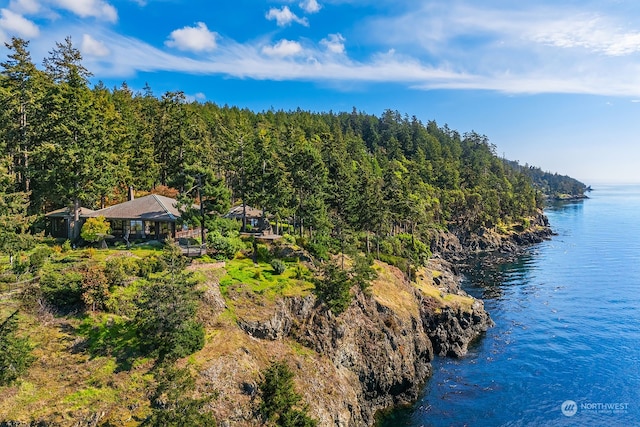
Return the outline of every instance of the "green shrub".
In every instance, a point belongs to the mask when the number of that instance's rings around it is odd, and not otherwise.
[[[204,409],[207,399],[196,399],[189,397],[195,387],[195,382],[188,369],[169,366],[162,366],[156,375],[157,387],[152,399],[152,414],[143,422],[143,426],[178,427],[189,426],[199,426],[216,427],[216,420]]]
[[[139,288],[138,283],[144,279],[140,279],[125,287],[115,287],[105,302],[105,308],[108,312],[127,317],[132,318],[134,317],[137,311],[137,300],[139,296],[138,292]]]
[[[286,270],[286,265],[282,260],[278,259],[273,259],[270,264],[274,271],[274,274],[279,275],[285,272]]]
[[[82,276],[82,282],[81,287],[82,293],[81,297],[86,307],[94,311],[97,309],[102,309],[109,296],[109,283],[101,265],[96,264],[85,266],[81,272]]]
[[[105,236],[110,232],[110,225],[108,221],[102,216],[88,218],[83,225],[81,231],[81,236],[85,241],[95,243],[104,240]]]
[[[32,253],[29,257],[29,268],[32,273],[37,273],[42,267],[46,261],[50,256],[53,252],[53,250],[46,246],[38,246]]]
[[[295,266],[294,269],[294,274],[295,279],[300,280],[302,280],[306,278],[308,271],[299,261]]]
[[[270,252],[268,247],[264,244],[258,244],[257,246],[258,256],[258,260],[261,261],[266,262],[270,262],[272,258],[272,254]]]
[[[385,261],[400,268],[404,271],[407,271],[406,263],[411,263],[417,266],[425,265],[432,254],[428,246],[416,237],[409,234],[401,234],[388,238],[381,242],[380,246],[381,254],[380,259]],[[402,261],[396,258],[403,258],[407,261]]]
[[[332,312],[336,315],[341,314],[350,305],[352,298],[350,291],[352,284],[346,271],[342,269],[334,263],[330,262],[324,265],[322,269],[322,277],[314,281],[315,287],[314,292],[318,299],[327,305]]]
[[[72,251],[72,246],[70,240],[67,240],[62,244],[61,249],[62,253],[67,253],[71,251]]]
[[[208,248],[214,258],[220,260],[229,259],[233,259],[237,253],[244,249],[245,249],[245,243],[238,237],[226,237],[216,231],[208,233],[207,240]]]
[[[215,219],[206,221],[206,228],[212,232],[216,232],[226,237],[237,237],[239,231],[241,227],[241,222],[233,219],[223,218],[219,217],[215,217]]]
[[[194,320],[190,320],[180,325],[177,332],[174,336],[173,345],[171,352],[167,354],[172,358],[179,358],[187,356],[202,349],[205,343],[205,332],[202,324]]]
[[[108,260],[105,264],[104,272],[106,276],[110,286],[122,286],[126,285],[128,277],[137,274],[139,270],[137,262],[133,258],[127,257],[117,257]]]
[[[68,309],[82,304],[82,274],[74,270],[68,270],[63,272],[51,271],[44,272],[41,276],[40,283],[42,294],[46,301],[53,306],[59,309]]]
[[[137,265],[137,276],[144,278],[149,278],[152,273],[159,273],[166,270],[167,265],[163,258],[153,255],[141,258],[136,261]]]
[[[31,353],[32,347],[27,338],[21,337],[16,334],[18,326],[17,317],[17,310],[0,324],[0,386],[9,385],[19,378],[29,367],[35,359]]]
[[[351,270],[352,277],[351,278],[351,282],[359,287],[364,293],[368,294],[370,291],[371,282],[378,277],[377,273],[373,267],[373,257],[369,257],[356,255],[353,266]]]
[[[29,258],[23,255],[20,255],[15,257],[11,266],[12,272],[18,276],[27,273],[30,269],[30,265]]]
[[[157,356],[162,360],[174,360],[192,353],[202,348],[204,344],[204,329],[195,319],[199,294],[195,287],[195,283],[189,274],[177,269],[156,279],[148,285],[142,288],[138,302],[135,322],[143,350],[148,354]]]
[[[329,259],[329,250],[328,246],[322,243],[314,242],[308,242],[304,247],[313,255],[317,258],[321,260],[325,260],[325,261]]]
[[[282,235],[282,241],[289,244],[296,244],[296,237],[290,234],[286,233]]]

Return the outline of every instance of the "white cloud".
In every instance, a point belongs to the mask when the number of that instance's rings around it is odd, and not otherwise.
[[[157,71],[182,72],[193,74],[206,74],[255,79],[316,81],[399,82],[415,84],[434,79],[438,81],[466,80],[470,76],[422,64],[418,61],[399,58],[375,57],[367,62],[354,62],[342,56],[326,55],[325,50],[304,49],[304,55],[290,56],[266,56],[263,52],[264,47],[250,44],[241,44],[228,41],[205,59],[195,59],[165,52],[139,40],[104,31],[100,38],[110,47],[115,62],[107,63],[87,58],[87,65],[96,76],[125,77],[140,71],[152,72]],[[291,48],[294,44],[282,43],[281,46]]]
[[[272,8],[266,15],[267,20],[275,20],[278,26],[282,27],[290,25],[293,21],[304,26],[309,26],[307,18],[300,18],[290,10],[288,6],[284,6],[282,9]]]
[[[103,19],[110,22],[116,22],[118,18],[116,9],[108,3],[102,0],[52,0],[52,3],[62,8],[70,11],[83,18],[92,17]]]
[[[321,8],[320,4],[315,0],[303,0],[299,5],[304,11],[311,14],[319,12]]]
[[[95,39],[88,34],[84,34],[82,39],[81,50],[84,55],[99,57],[104,57],[109,55],[110,51],[104,43]]]
[[[625,30],[599,17],[584,16],[550,22],[533,29],[532,40],[552,46],[562,48],[582,48],[594,52],[612,56],[620,56],[640,52],[640,31]]]
[[[603,15],[599,12],[587,12],[581,9],[572,9],[561,6],[532,6],[528,8],[519,5],[515,10],[483,8],[458,3],[447,7],[428,5],[403,15],[371,21],[367,28],[378,41],[390,43],[414,43],[431,52],[443,52],[452,50],[451,44],[462,38],[481,40],[480,45],[473,48],[493,48],[497,45],[506,46],[517,46],[521,49],[534,50],[538,46],[544,46],[565,49],[583,49],[590,52],[612,56],[619,56],[640,52],[640,30],[625,28],[625,19],[616,19]]]
[[[9,3],[9,8],[13,11],[20,14],[34,14],[40,11],[41,6],[37,0],[11,0]]]
[[[213,51],[217,46],[216,37],[217,39],[217,33],[209,31],[205,23],[201,22],[197,22],[195,27],[185,27],[181,29],[174,30],[170,35],[168,40],[164,43],[170,47],[174,47],[181,50],[198,52],[205,51]]]
[[[327,38],[321,40],[320,44],[326,47],[329,52],[336,54],[345,54],[345,48],[344,43],[346,40],[341,34],[337,33],[338,34],[329,34]]]
[[[262,52],[266,55],[270,56],[283,57],[289,57],[298,55],[303,52],[303,47],[297,42],[284,39],[279,41],[279,42],[272,46],[266,46],[262,48]]]
[[[11,35],[16,35],[25,38],[37,38],[40,32],[38,26],[34,23],[21,15],[13,12],[7,9],[0,9],[0,28]]]
[[[199,102],[204,101],[206,100],[206,96],[203,92],[199,92],[197,93],[192,95],[188,94],[185,94],[185,98],[186,102],[192,103],[193,102]]]

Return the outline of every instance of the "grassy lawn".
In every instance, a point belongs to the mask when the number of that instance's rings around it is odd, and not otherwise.
[[[313,289],[313,285],[309,280],[310,274],[307,268],[296,263],[287,263],[287,268],[284,273],[279,275],[275,273],[272,266],[268,263],[260,262],[256,264],[249,258],[240,256],[226,263],[226,274],[220,280],[221,293],[227,297],[230,288],[236,285],[245,285],[252,293],[263,296],[272,300],[278,296],[303,296],[308,294],[311,289]]]

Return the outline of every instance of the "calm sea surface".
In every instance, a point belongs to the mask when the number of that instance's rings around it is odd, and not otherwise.
[[[534,247],[516,261],[497,266],[477,266],[468,272],[464,287],[470,294],[483,299],[496,325],[471,349],[467,357],[459,360],[439,358],[434,361],[434,375],[426,385],[422,399],[411,409],[392,414],[384,423],[385,427],[402,426],[640,426],[640,186],[598,186],[588,200],[549,207],[547,212],[552,228],[558,235],[551,240]]]

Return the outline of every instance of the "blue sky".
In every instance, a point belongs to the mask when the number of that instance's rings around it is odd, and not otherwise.
[[[487,135],[502,156],[578,178],[589,184],[640,181],[640,2],[621,0],[543,0],[518,2],[502,0],[208,0],[0,0],[0,40],[16,36],[29,40],[33,61],[39,64],[56,43],[69,35],[83,54],[86,67],[111,88],[125,81],[137,91],[148,83],[158,97],[167,91],[183,90],[191,99],[245,107],[259,111],[271,108],[322,111],[349,111],[353,108],[378,115],[388,108],[461,131],[474,131]]]

